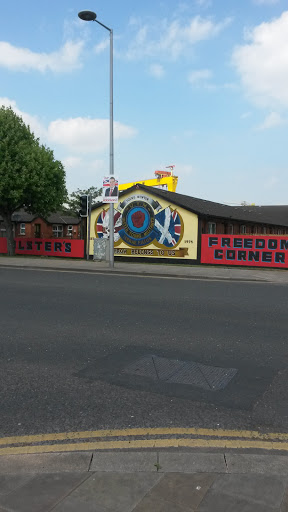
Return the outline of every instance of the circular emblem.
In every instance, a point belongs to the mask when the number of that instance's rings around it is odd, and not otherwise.
[[[122,215],[122,226],[125,232],[126,241],[131,243],[131,245],[142,246],[148,245],[154,239],[154,235],[153,231],[154,227],[154,212],[150,204],[142,201],[133,201],[124,208]]]

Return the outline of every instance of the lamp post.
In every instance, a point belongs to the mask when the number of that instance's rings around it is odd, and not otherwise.
[[[96,13],[91,11],[82,11],[77,14],[79,18],[85,21],[94,21],[109,31],[110,35],[110,175],[114,175],[114,146],[113,123],[113,30],[108,27],[96,19],[97,17]],[[109,212],[109,265],[111,268],[114,267],[114,207],[113,203],[110,203]],[[89,240],[90,238],[90,232],[89,234]]]

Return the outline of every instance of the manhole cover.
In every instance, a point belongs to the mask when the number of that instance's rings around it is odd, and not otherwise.
[[[239,370],[232,368],[224,368],[205,365],[190,361],[188,362],[170,359],[152,355],[146,355],[125,368],[124,373],[136,375],[149,378],[156,381],[162,381],[169,383],[193,385],[206,390],[217,391],[225,388]]]

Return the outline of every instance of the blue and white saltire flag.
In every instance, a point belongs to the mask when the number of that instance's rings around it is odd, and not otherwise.
[[[167,247],[174,247],[178,243],[181,233],[181,222],[180,217],[177,210],[171,211],[170,207],[167,207],[156,215],[155,216],[155,223],[154,230],[156,238],[159,244],[161,244]]]

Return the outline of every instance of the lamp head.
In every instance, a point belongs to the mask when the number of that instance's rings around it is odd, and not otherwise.
[[[78,17],[83,20],[86,21],[95,21],[97,16],[96,13],[95,13],[91,11],[86,10],[78,13]]]

